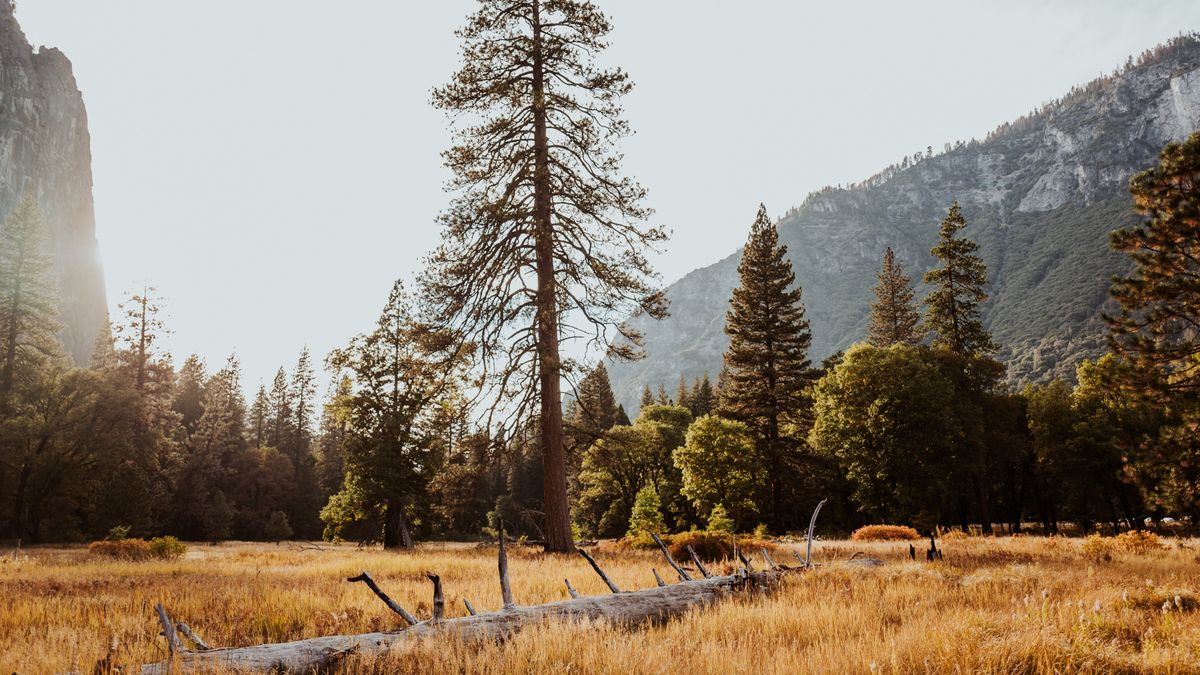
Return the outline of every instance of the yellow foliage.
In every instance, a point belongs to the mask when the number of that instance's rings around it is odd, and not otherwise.
[[[851,540],[858,541],[895,541],[920,539],[921,535],[913,527],[894,525],[868,525],[859,528],[851,534]]]

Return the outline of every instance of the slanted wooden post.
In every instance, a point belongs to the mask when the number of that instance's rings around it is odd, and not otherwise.
[[[432,572],[426,572],[426,576],[432,581],[434,589],[432,621],[441,621],[444,617],[445,606],[443,592],[440,577]]]
[[[619,593],[622,591],[609,578],[596,562],[586,551],[579,547],[578,551],[589,563],[597,574],[598,574],[613,593]]]
[[[164,607],[161,603],[156,603],[155,608],[163,628],[163,634],[168,644],[168,651],[172,656],[181,650],[181,646],[180,639]]]
[[[688,544],[686,547],[694,563],[705,578],[711,578],[712,574],[711,573],[702,562],[695,551],[692,545]]]
[[[672,566],[679,576],[681,581],[691,581],[692,577],[680,566],[676,563],[663,542],[656,533],[650,532],[651,536],[658,545],[661,551],[670,565]]]
[[[394,612],[401,616],[410,626],[414,626],[420,622],[411,614],[382,591],[367,571],[363,571],[360,575],[353,577],[347,578],[347,582],[363,582]]]
[[[658,587],[663,587],[667,585],[661,577],[655,568],[651,568]]]

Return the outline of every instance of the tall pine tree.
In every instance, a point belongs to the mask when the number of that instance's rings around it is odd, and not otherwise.
[[[1170,143],[1161,151],[1159,165],[1135,176],[1130,184],[1136,210],[1148,219],[1139,225],[1114,232],[1110,240],[1115,250],[1129,254],[1135,264],[1133,274],[1114,281],[1110,294],[1120,303],[1121,313],[1108,317],[1113,349],[1137,366],[1138,384],[1144,393],[1200,399],[1200,186],[1196,185],[1200,170],[1200,132],[1179,143]]]
[[[978,246],[975,242],[958,236],[967,225],[956,200],[951,206],[940,227],[938,243],[930,252],[942,265],[924,274],[924,282],[934,287],[923,303],[927,306],[925,326],[934,335],[933,344],[965,357],[987,355],[995,351],[996,347],[989,332],[983,327],[978,306],[988,298],[984,288],[987,282],[986,266],[977,254]]]
[[[560,339],[583,338],[621,358],[639,356],[641,336],[624,321],[634,309],[661,318],[666,308],[646,253],[667,238],[664,229],[642,225],[651,212],[641,205],[645,189],[621,173],[616,143],[630,132],[619,101],[633,87],[623,70],[598,68],[594,60],[607,46],[610,21],[593,3],[580,0],[483,0],[460,32],[464,64],[447,85],[434,91],[434,105],[467,122],[455,132],[455,145],[444,154],[456,196],[444,218],[443,243],[432,255],[426,282],[429,298],[438,305],[438,321],[462,332],[464,340],[478,344],[480,359],[500,402],[507,403],[517,419],[537,419],[543,456],[545,532],[549,551],[571,552],[574,548],[568,502],[561,397]]]
[[[760,205],[738,268],[740,284],[733,292],[724,330],[730,338],[730,347],[725,353],[726,378],[721,389],[721,407],[724,414],[747,424],[756,434],[769,486],[765,509],[769,524],[778,532],[785,524],[785,486],[795,482],[800,440],[784,436],[784,426],[806,416],[809,408],[804,392],[811,380],[808,352],[811,336],[800,288],[793,288],[795,277],[785,246],[779,243],[778,233],[764,206]]]
[[[906,274],[889,246],[885,251],[882,268],[878,275],[878,284],[873,288],[876,299],[871,305],[871,316],[868,331],[868,343],[878,347],[888,347],[895,344],[905,344],[914,345],[920,342],[922,337],[919,329],[920,317],[917,309],[913,302],[914,294],[910,279]]]

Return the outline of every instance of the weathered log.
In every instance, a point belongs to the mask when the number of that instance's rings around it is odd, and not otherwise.
[[[347,582],[362,582],[394,612],[402,617],[410,626],[415,625],[420,622],[416,618],[386,594],[382,590],[367,571],[363,571],[361,574],[354,577],[347,578]]]
[[[475,616],[477,613],[475,609],[469,600],[463,597],[463,602],[470,616]]]
[[[628,626],[662,622],[697,607],[707,606],[733,593],[771,590],[782,576],[797,569],[781,568],[747,575],[739,574],[696,580],[631,592],[558,601],[542,605],[515,607],[437,622],[424,622],[399,631],[321,637],[289,642],[195,652],[183,651],[172,660],[144,666],[141,672],[146,675],[173,673],[204,672],[218,668],[247,672],[309,673],[333,667],[348,654],[377,655],[392,647],[429,637],[453,636],[460,639],[495,640],[506,638],[528,626],[549,620],[573,622],[603,620],[619,625]]]
[[[713,576],[700,559],[692,545],[688,544],[686,548],[690,555],[694,563],[702,574],[704,578],[710,578]]]
[[[156,603],[155,609],[163,629],[163,634],[168,644],[168,652],[173,655],[181,651],[182,647],[180,639],[164,607],[161,603]]]
[[[655,579],[658,587],[663,587],[667,585],[661,577],[655,568],[652,568],[652,572]]]
[[[204,651],[212,648],[203,640],[184,622],[176,622],[176,629],[181,633],[196,646],[196,650]]]
[[[689,581],[693,579],[682,567],[678,565],[671,555],[667,548],[657,534],[651,532],[650,534],[659,547],[665,558],[679,576],[681,581]]]
[[[571,598],[577,598],[581,596],[579,594],[568,579],[564,579],[568,592]]]
[[[578,549],[578,551],[587,561],[601,578],[613,593],[621,593],[621,590],[617,586],[606,574],[598,564],[583,548]]]
[[[765,547],[761,547],[761,553],[764,559],[764,561],[768,569],[776,567],[776,565],[769,555],[769,553]]]

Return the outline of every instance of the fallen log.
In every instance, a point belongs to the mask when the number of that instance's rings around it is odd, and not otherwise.
[[[625,626],[660,623],[694,608],[709,605],[733,593],[772,589],[789,570],[782,568],[746,575],[742,573],[690,581],[635,591],[583,597],[533,606],[519,606],[434,622],[423,622],[399,631],[321,637],[283,643],[265,644],[247,647],[177,652],[173,661],[143,666],[141,673],[148,675],[195,672],[224,668],[236,671],[306,673],[330,668],[350,653],[365,655],[374,654],[427,637],[452,636],[467,640],[501,640],[530,625],[549,620],[567,621],[602,620]]]
[[[173,647],[169,660],[141,667],[143,675],[204,672],[221,669],[243,672],[312,673],[337,668],[349,655],[378,655],[425,638],[450,637],[465,640],[502,640],[533,624],[552,620],[577,622],[601,620],[621,627],[661,623],[695,608],[708,606],[734,593],[771,592],[784,576],[806,570],[799,566],[778,566],[754,572],[745,556],[737,552],[745,567],[729,575],[692,579],[636,591],[621,592],[586,551],[578,550],[613,592],[607,595],[580,597],[532,606],[515,605],[508,580],[507,559],[502,528],[498,553],[503,609],[476,614],[468,603],[471,616],[444,619],[444,597],[439,575],[427,573],[434,586],[433,620],[418,622],[412,616],[412,625],[399,631],[327,636],[289,642],[196,651],[182,650],[164,609],[158,607],[168,641]],[[366,583],[394,612],[399,607],[364,573],[347,581]],[[671,563],[675,562],[663,546],[665,556]],[[575,591],[568,580],[567,587],[574,597]],[[689,575],[677,568],[681,577]]]

